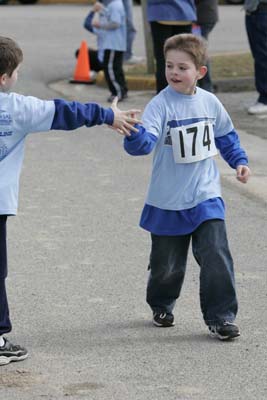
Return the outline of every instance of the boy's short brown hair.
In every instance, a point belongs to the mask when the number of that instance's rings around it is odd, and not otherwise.
[[[167,52],[171,50],[176,50],[183,51],[189,55],[192,59],[196,67],[198,68],[206,64],[207,60],[207,45],[205,39],[195,35],[191,34],[178,34],[169,38],[165,41],[164,48],[164,55],[166,59]]]
[[[13,72],[22,61],[23,59],[23,55],[22,51],[18,45],[15,41],[9,38],[0,36],[0,76],[1,76],[6,73],[9,77],[11,76]]]

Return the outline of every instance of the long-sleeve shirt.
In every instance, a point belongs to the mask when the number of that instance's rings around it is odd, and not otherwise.
[[[124,144],[125,150],[132,155],[144,155],[154,151],[152,174],[140,224],[143,228],[155,234],[162,235],[175,235],[191,233],[205,220],[217,218],[224,219],[224,205],[221,195],[219,172],[214,158],[218,149],[223,157],[232,168],[248,163],[247,155],[240,145],[239,139],[228,114],[220,102],[214,95],[199,88],[193,96],[185,95],[175,92],[171,87],[167,87],[151,100],[147,106],[142,117],[143,125],[139,127],[139,132],[125,139]]]
[[[103,108],[94,103],[88,103],[84,104],[77,102],[69,102],[60,99],[52,100],[43,100],[30,96],[25,96],[14,93],[0,93],[0,215],[15,215],[17,212],[18,203],[19,181],[24,155],[25,140],[28,134],[36,132],[44,132],[55,129],[58,130],[72,130],[84,126],[90,127],[96,125],[105,124],[112,125],[114,120],[114,114],[111,108]]]
[[[96,28],[92,26],[92,22],[95,15],[93,11],[89,13],[84,22],[84,27],[96,35],[97,39],[98,58],[102,63],[104,56],[104,51],[107,50],[122,51],[126,51],[126,15],[125,10],[123,6],[122,0],[114,0],[110,1],[105,1],[104,3],[105,7],[99,12],[99,21],[100,27]]]

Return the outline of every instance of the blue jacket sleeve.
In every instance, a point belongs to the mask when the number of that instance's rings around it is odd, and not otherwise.
[[[215,137],[215,142],[216,146],[219,150],[223,158],[231,167],[235,169],[239,165],[248,165],[248,158],[244,150],[240,147],[240,143],[238,135],[235,130],[233,130],[226,135],[216,138]]]
[[[124,148],[129,155],[134,155],[136,156],[149,154],[153,149],[157,141],[157,137],[151,133],[146,131],[144,127],[138,124],[134,126],[140,130],[136,133],[132,131],[131,136],[125,137],[124,142]]]
[[[88,127],[104,124],[112,125],[114,120],[114,114],[111,108],[104,108],[99,105],[95,103],[87,103],[83,104],[78,102],[70,102],[60,99],[55,99],[55,113],[51,128],[53,130],[71,130],[76,129],[84,125]]]
[[[83,25],[85,29],[91,32],[93,32],[92,21],[95,13],[94,12],[90,12],[87,16],[84,21],[84,25]]]

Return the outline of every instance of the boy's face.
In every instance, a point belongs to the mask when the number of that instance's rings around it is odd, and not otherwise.
[[[183,94],[190,95],[194,94],[197,80],[201,78],[206,74],[207,68],[204,66],[197,68],[189,54],[183,51],[177,50],[169,50],[166,55],[166,65],[165,69],[166,79],[169,85],[176,91]]]
[[[17,82],[20,65],[18,65],[16,69],[13,72],[11,76],[8,76],[6,73],[1,76],[0,79],[0,87],[3,92],[8,92],[15,84]]]

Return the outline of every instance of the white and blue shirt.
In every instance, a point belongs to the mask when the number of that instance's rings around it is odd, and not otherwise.
[[[53,100],[42,100],[35,97],[19,95],[15,93],[0,93],[0,215],[15,215],[17,212],[18,203],[19,181],[24,154],[25,139],[27,134],[35,132],[44,132],[51,129],[68,130],[72,130],[84,125],[89,127],[94,125],[106,123],[112,125],[114,118],[114,112],[110,109],[105,109],[94,103],[83,104],[76,102],[67,102],[61,99]]]
[[[126,40],[126,15],[122,0],[104,0],[103,3],[104,7],[99,14],[99,18],[100,28],[96,28],[92,26],[92,22],[95,14],[94,12],[89,13],[84,23],[84,26],[93,33],[97,35],[98,60],[102,62],[104,58],[104,50],[120,51],[125,52],[127,43]]]
[[[213,157],[219,150],[224,158],[233,169],[240,164],[247,164],[247,157],[240,145],[238,136],[233,127],[232,121],[225,109],[216,96],[197,87],[196,94],[191,96],[179,93],[168,86],[150,101],[145,109],[142,119],[143,125],[139,127],[139,133],[134,133],[123,142],[127,153],[134,155],[148,154],[154,149],[153,165],[152,174],[145,204],[141,219],[141,226],[153,233],[161,235],[173,235],[190,233],[204,220],[215,218],[224,219],[224,206],[221,196],[220,177],[216,162]]]

